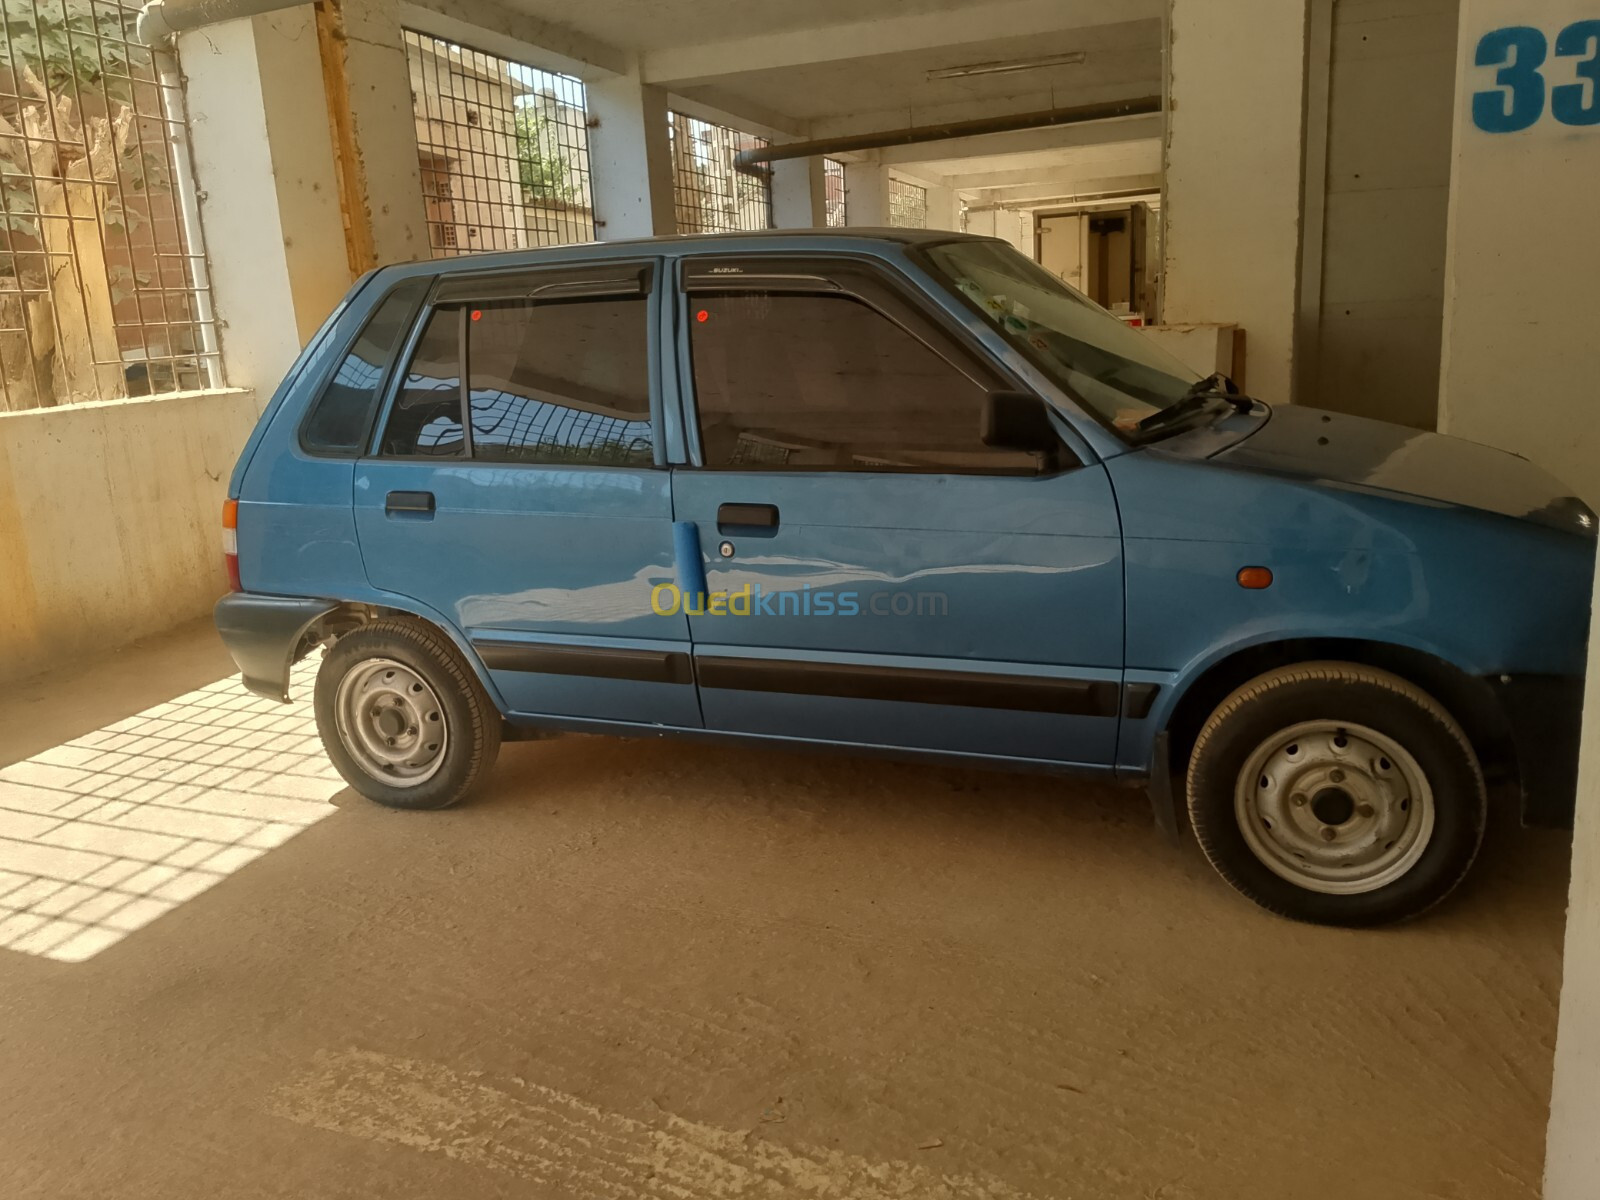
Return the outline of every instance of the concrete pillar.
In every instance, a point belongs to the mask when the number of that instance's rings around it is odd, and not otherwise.
[[[823,159],[819,156],[784,160],[773,163],[772,196],[774,226],[781,229],[823,227],[826,223],[825,178]]]
[[[887,167],[875,161],[845,162],[846,224],[853,227],[883,227],[889,225],[889,172]]]
[[[339,0],[344,30],[344,63],[354,138],[364,192],[357,202],[364,203],[371,230],[374,256],[378,265],[423,260],[431,256],[421,182],[410,77],[397,6],[389,0]]]
[[[1447,239],[1439,422],[1442,431],[1516,451],[1555,474],[1593,505],[1600,505],[1600,442],[1593,433],[1594,382],[1600,378],[1600,341],[1594,337],[1593,316],[1600,308],[1600,237],[1595,226],[1595,184],[1600,178],[1600,125],[1594,124],[1595,84],[1580,82],[1574,64],[1596,53],[1592,34],[1561,53],[1559,35],[1576,21],[1597,16],[1593,5],[1569,0],[1464,0],[1460,16],[1449,228]],[[1545,55],[1543,69],[1529,74],[1528,107],[1510,108],[1495,78],[1508,60],[1532,52]],[[1505,52],[1502,29],[1523,27],[1548,50]],[[1600,1141],[1588,1147],[1600,1164]]]
[[[1594,382],[1600,378],[1600,341],[1594,337],[1594,313],[1600,310],[1600,240],[1594,221],[1595,182],[1600,179],[1600,124],[1590,123],[1598,99],[1574,68],[1595,53],[1594,6],[1582,0],[1462,0],[1459,22],[1440,404],[1441,430],[1519,452],[1558,476],[1593,505],[1600,504],[1600,440],[1594,435]],[[1591,627],[1579,783],[1543,1195],[1548,1200],[1588,1200],[1600,1194],[1600,914],[1600,629]],[[1519,104],[1495,77],[1509,65],[1509,78],[1522,80]],[[1563,30],[1590,19],[1590,31],[1561,37]],[[1538,70],[1517,72],[1519,65],[1541,60]],[[1506,50],[1514,38],[1523,49]]]
[[[1208,0],[1173,0],[1170,23],[1166,159],[1163,320],[1169,323],[1236,323],[1246,330],[1247,389],[1273,403],[1291,400],[1302,214],[1302,154],[1307,15],[1306,0],[1236,0],[1224,6]]]
[[[666,94],[661,89],[643,85],[635,68],[631,73],[587,82],[587,107],[593,125],[589,131],[590,177],[599,238],[608,240],[673,234],[677,232]]]
[[[263,403],[303,345],[351,285],[317,41],[309,5],[265,16],[235,20],[182,35],[178,46],[187,80],[186,93],[196,184],[199,191],[225,375],[229,384],[257,388]]]
[[[928,228],[960,232],[960,216],[959,197],[953,188],[930,185],[927,189]]]

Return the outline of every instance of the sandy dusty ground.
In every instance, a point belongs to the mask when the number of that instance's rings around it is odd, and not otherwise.
[[[391,814],[343,791],[331,816],[88,961],[72,964],[0,949],[0,1196],[66,1198],[381,1197],[450,1198],[1057,1197],[1491,1200],[1537,1194],[1555,1022],[1567,840],[1498,826],[1475,878],[1447,908],[1411,928],[1360,934],[1305,928],[1260,915],[1213,880],[1195,852],[1162,845],[1138,795],[1032,778],[829,758],[576,738],[508,747],[486,798],[450,814]],[[200,628],[10,691],[0,702],[0,764],[16,761],[227,673],[210,631]]]

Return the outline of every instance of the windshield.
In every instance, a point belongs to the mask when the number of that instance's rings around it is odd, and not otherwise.
[[[1160,349],[1150,337],[1116,318],[1007,244],[987,241],[959,241],[929,247],[926,252],[938,272],[1010,342],[1106,424],[1126,435],[1136,435],[1139,422],[1185,398],[1200,376]]]

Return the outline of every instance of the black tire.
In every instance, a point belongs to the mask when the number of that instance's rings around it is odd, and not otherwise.
[[[416,620],[393,618],[376,621],[342,637],[327,651],[316,681],[314,708],[318,729],[330,759],[347,783],[363,796],[389,807],[414,810],[441,809],[461,802],[482,783],[499,754],[502,718],[474,673],[451,642],[431,626]],[[337,711],[340,685],[351,671],[371,669],[372,660],[389,660],[415,672],[438,699],[437,713],[446,736],[430,777],[404,786],[367,768],[345,740]]]
[[[1481,846],[1487,815],[1485,786],[1477,758],[1463,730],[1444,707],[1416,686],[1386,671],[1351,663],[1311,662],[1271,671],[1242,685],[1217,707],[1200,731],[1190,759],[1187,784],[1188,811],[1193,831],[1208,861],[1234,889],[1269,911],[1304,922],[1355,927],[1382,925],[1415,917],[1445,898],[1466,875]],[[1308,807],[1305,784],[1269,779],[1251,759],[1295,728],[1327,722],[1360,727],[1389,739],[1409,756],[1431,792],[1432,826],[1413,862],[1396,862],[1392,879],[1374,870],[1370,890],[1333,894],[1291,880],[1298,865],[1285,857],[1277,871],[1268,862],[1273,853],[1294,854],[1293,838],[1332,813],[1317,835],[1335,841],[1347,828],[1353,841],[1362,827],[1338,822],[1371,821],[1371,806],[1360,816],[1350,812],[1343,786],[1320,789]],[[1247,767],[1251,772],[1250,786],[1288,791],[1276,810],[1285,827],[1276,832],[1255,797],[1235,792]],[[1296,776],[1287,756],[1302,751],[1292,744],[1269,760],[1287,781],[1326,778],[1309,772]],[[1259,844],[1279,848],[1257,852],[1241,827],[1241,811],[1264,826],[1250,835]],[[1351,745],[1359,733],[1316,732],[1323,745]],[[1391,820],[1406,822],[1413,805],[1409,800],[1387,804]],[[1350,788],[1375,788],[1359,770]],[[1383,756],[1377,760],[1386,772],[1396,766]],[[1332,869],[1336,888],[1345,863]],[[1386,835],[1378,834],[1368,844],[1376,848]]]

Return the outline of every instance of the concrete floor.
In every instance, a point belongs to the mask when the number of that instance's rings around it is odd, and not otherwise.
[[[0,1196],[21,1197],[513,1197],[531,1198],[955,1197],[994,1200],[1059,1197],[1489,1200],[1537,1195],[1559,981],[1568,840],[1499,823],[1474,878],[1445,909],[1408,928],[1361,934],[1296,926],[1258,913],[1215,881],[1195,852],[1164,847],[1136,794],[1022,777],[834,758],[578,738],[508,747],[485,798],[442,815],[388,813],[331,784],[331,810],[305,786],[148,792],[150,813],[213,816],[210,794],[298,798],[306,815],[271,848],[193,868],[215,875],[149,920],[54,959],[44,940],[0,953]],[[0,703],[0,764],[57,759],[127,718],[222,678],[230,667],[208,628],[202,626],[9,690]],[[80,821],[119,829],[136,811],[112,806]],[[284,810],[241,811],[242,800],[222,815],[283,825]],[[284,779],[319,779],[312,758]],[[0,836],[0,857],[33,853]]]

